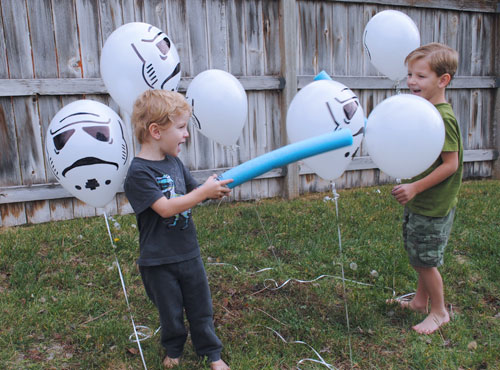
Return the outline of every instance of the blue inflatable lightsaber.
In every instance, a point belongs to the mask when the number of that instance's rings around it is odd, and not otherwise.
[[[320,154],[347,146],[352,145],[353,141],[352,132],[348,129],[341,129],[336,131],[321,135],[285,146],[245,162],[225,172],[219,176],[218,180],[234,179],[232,183],[227,184],[228,188],[233,188],[275,168],[284,166],[302,159]]]

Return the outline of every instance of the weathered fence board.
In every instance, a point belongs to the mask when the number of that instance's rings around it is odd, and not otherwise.
[[[221,43],[219,35],[227,35],[227,14],[224,2],[219,0],[215,2],[212,7],[208,7],[206,16],[207,20],[208,37],[207,41],[210,49],[209,56],[209,64],[211,69],[218,69],[226,71],[228,70],[228,48],[226,43]],[[214,156],[214,160],[212,164],[212,168],[222,168],[230,166],[229,161],[229,157],[227,152],[222,145],[213,144]]]
[[[296,49],[298,33],[296,12],[296,0],[290,0],[288,1],[280,1],[278,9],[279,27],[280,73],[287,82],[281,92],[279,113],[281,117],[275,122],[279,122],[279,131],[281,146],[288,144],[289,141],[287,137],[286,122],[287,109],[297,91],[297,80],[296,76],[298,59]],[[296,198],[299,194],[299,184],[298,163],[291,163],[286,168],[286,173],[282,180],[282,194],[289,199]]]
[[[16,136],[23,138],[23,142],[18,141],[18,146],[17,150],[19,167],[15,171],[17,176],[18,170],[22,184],[27,185],[45,182],[45,171],[43,158],[42,143],[40,139],[40,132],[39,117],[36,113],[36,100],[29,97],[17,97],[12,99],[12,105]],[[24,2],[11,0],[2,2],[2,9],[7,49],[9,78],[34,78],[31,54],[30,32],[26,6]],[[15,219],[27,217],[31,218],[36,209],[40,208],[47,212],[48,202],[42,200],[36,204],[28,204],[26,208],[11,213]],[[25,15],[22,17],[15,16],[19,14]],[[11,136],[11,140],[16,139]]]
[[[54,37],[54,26],[52,20],[52,6],[47,6],[42,0],[38,0],[31,3],[27,10],[31,41],[31,49],[38,51],[33,54],[33,78],[46,78],[57,75],[56,47]],[[38,96],[32,100],[38,103],[37,107],[39,118],[39,130],[41,130],[41,141],[40,156],[44,158],[44,143],[46,130],[52,118],[60,108],[60,103],[56,97],[50,96]],[[31,223],[36,223],[45,221],[46,214],[52,214],[52,209],[49,201],[42,202],[30,202],[26,204],[26,213],[27,221]],[[46,165],[43,174],[43,180],[48,181],[54,181],[51,171],[47,171]]]
[[[365,1],[357,0],[325,0],[326,3],[330,2],[351,3],[357,2],[358,3],[366,4],[389,5],[393,7],[399,6],[406,7],[432,9],[434,8],[442,10],[444,9],[449,10],[494,13],[498,13],[498,0],[474,0],[476,1],[468,0],[427,0],[423,1],[407,0],[393,0],[389,1],[385,0],[369,0]]]
[[[57,74],[51,77],[57,77],[56,81],[74,81],[83,80],[83,76],[76,10],[75,5],[73,1],[59,1],[52,1],[52,10],[54,26],[54,38],[57,50],[56,56]],[[74,204],[76,200],[72,198],[63,199],[49,200],[50,205],[51,219],[58,220],[63,220],[75,218],[75,209]],[[81,94],[90,93],[88,94],[97,93],[92,89],[86,90],[78,90],[76,82],[68,90],[74,90],[74,94],[46,94],[40,91],[39,95],[60,95],[52,97],[59,105],[59,109],[73,101],[83,98]],[[56,180],[51,171],[47,170],[48,179],[52,182]],[[95,215],[95,210],[88,212],[86,216]],[[46,165],[46,169],[50,168]],[[78,213],[78,206],[76,210]]]
[[[7,226],[98,215],[99,211],[70,196],[57,182],[45,162],[44,143],[45,132],[54,114],[69,102],[84,98],[100,101],[117,111],[128,125],[131,120],[108,95],[99,73],[100,53],[106,39],[120,25],[134,21],[151,23],[165,31],[175,44],[181,60],[182,74],[179,91],[184,92],[197,74],[207,69],[216,68],[228,71],[237,77],[247,91],[249,106],[248,118],[235,149],[225,148],[190,128],[191,137],[180,156],[201,182],[213,172],[218,173],[286,144],[286,108],[296,90],[308,84],[323,69],[336,80],[351,88],[358,96],[367,116],[380,101],[397,92],[395,84],[383,76],[372,66],[362,46],[363,28],[372,16],[385,9],[396,9],[408,14],[419,27],[422,43],[436,41],[448,44],[460,51],[459,71],[449,87],[447,95],[455,110],[462,131],[466,153],[465,178],[489,177],[498,162],[498,95],[499,79],[498,46],[499,18],[497,1],[433,0],[418,2],[411,0],[374,0],[370,1],[324,0],[205,0],[157,0],[145,1],[123,0],[32,0],[28,1],[2,0],[0,4],[0,128],[0,226]],[[301,162],[285,169],[276,169],[234,189],[231,200],[254,199],[292,193],[295,187],[302,192],[330,190],[330,183],[321,179]],[[395,180],[376,169],[363,144],[346,172],[335,181],[337,188],[391,183]],[[107,213],[130,213],[131,209],[123,193],[119,193],[106,208]],[[133,140],[132,151],[138,151],[137,141]],[[398,87],[406,93],[405,83],[401,82]]]
[[[281,67],[280,44],[279,1],[265,2],[266,9],[263,9],[263,41],[264,63],[264,75],[279,76],[281,73]],[[265,104],[264,115],[264,119],[266,127],[266,135],[268,143],[267,148],[278,148],[285,144],[281,139],[281,125],[283,124],[280,113],[280,94],[275,91],[266,91],[264,98]],[[270,178],[267,180],[268,188],[268,196],[272,197],[277,196],[281,196],[285,193],[282,185],[283,181],[280,179]],[[282,89],[282,86],[277,87]]]
[[[101,78],[51,78],[49,79],[3,79],[0,88],[0,97],[40,95],[59,95],[92,94],[108,94]],[[332,78],[352,89],[394,89],[395,83],[387,78],[379,76],[346,76],[338,75],[332,72]],[[500,82],[497,76],[456,76],[451,82],[448,89],[491,89],[498,88]],[[283,78],[272,76],[237,76],[238,80],[246,90],[256,91],[279,90],[283,89],[285,83]],[[315,74],[309,75],[298,75],[298,87],[302,88],[313,80]],[[180,80],[178,91],[185,92],[193,78],[185,77]],[[405,83],[400,83],[402,88]]]

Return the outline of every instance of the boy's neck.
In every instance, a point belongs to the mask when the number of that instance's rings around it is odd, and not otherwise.
[[[157,161],[162,160],[165,158],[165,154],[163,154],[159,148],[154,145],[151,145],[151,143],[146,142],[141,145],[141,148],[139,152],[136,156],[140,158],[153,161]]]
[[[428,100],[434,105],[440,104],[444,103],[448,103],[447,102],[445,95],[445,89],[444,89],[438,94],[437,94]]]

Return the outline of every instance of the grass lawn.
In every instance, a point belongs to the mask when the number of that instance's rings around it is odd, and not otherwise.
[[[417,275],[409,265],[400,235],[402,208],[390,195],[391,185],[339,191],[337,221],[334,202],[323,200],[332,193],[304,195],[293,201],[274,199],[251,202],[208,204],[196,207],[193,211],[213,298],[216,330],[224,345],[223,358],[235,369],[324,369],[328,367],[305,359],[319,359],[314,350],[334,369],[500,369],[500,180],[465,181],[461,193],[454,225],[441,271],[445,287],[445,299],[453,314],[452,321],[430,336],[416,334],[411,327],[426,316],[384,304],[387,298],[415,291]],[[133,330],[115,262],[115,252],[121,266],[135,323],[156,330],[158,323],[156,310],[146,297],[135,263],[138,253],[138,233],[133,215],[117,216],[109,222],[117,249],[112,248],[103,217],[0,229],[0,369],[143,369],[137,345],[129,340]],[[157,334],[141,343],[148,369],[160,369],[163,354]],[[180,369],[202,369],[208,366],[197,358],[188,339]],[[341,254],[337,226],[341,229]],[[288,281],[281,289],[273,288]],[[342,267],[347,281],[342,281]]]

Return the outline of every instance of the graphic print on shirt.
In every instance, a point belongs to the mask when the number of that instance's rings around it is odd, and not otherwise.
[[[184,194],[177,194],[175,191],[175,184],[172,178],[167,174],[156,178],[157,183],[159,184],[161,189],[163,193],[166,197],[168,199],[179,197]],[[187,228],[188,226],[189,219],[191,215],[191,209],[187,210],[165,220],[170,222],[167,227],[175,227],[180,219],[181,221],[181,216],[184,220],[184,224],[181,228],[182,230]]]

